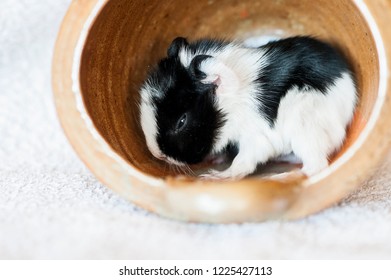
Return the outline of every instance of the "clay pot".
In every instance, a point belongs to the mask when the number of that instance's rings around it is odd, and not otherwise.
[[[210,0],[185,1],[131,0],[85,0],[72,3],[62,25],[56,46],[53,67],[53,81],[57,110],[67,136],[80,157],[103,183],[134,203],[166,217],[195,222],[251,222],[269,219],[292,219],[305,216],[325,208],[338,201],[357,188],[376,166],[389,147],[391,127],[388,123],[391,116],[391,81],[387,65],[391,65],[391,30],[388,25],[391,14],[391,1],[355,0],[281,0],[277,1],[259,0],[224,1]],[[186,176],[179,176],[163,162],[154,159],[147,149],[138,121],[138,90],[148,68],[164,55],[171,40],[177,36],[184,36],[190,40],[206,36],[244,39],[264,34],[286,36],[300,34],[311,34],[337,45],[350,61],[356,74],[360,98],[356,114],[343,149],[332,158],[330,167],[311,178],[291,177],[279,180],[268,180],[257,177],[251,177],[237,181],[208,181]]]

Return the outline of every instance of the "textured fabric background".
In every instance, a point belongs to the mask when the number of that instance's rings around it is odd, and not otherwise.
[[[71,0],[0,0],[0,259],[116,259],[120,258],[141,259],[196,259],[235,258],[240,259],[259,258],[270,259],[371,258],[391,258],[391,160],[387,161],[368,182],[343,202],[320,213],[299,221],[287,222],[275,221],[257,224],[227,225],[188,224],[164,219],[138,208],[122,199],[97,181],[81,162],[70,147],[59,125],[53,103],[50,81],[51,61],[54,43],[61,20]]]

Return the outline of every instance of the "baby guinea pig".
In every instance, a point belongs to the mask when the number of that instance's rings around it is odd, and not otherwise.
[[[346,129],[352,118],[357,98],[354,79],[347,63],[337,50],[328,44],[311,37],[299,36],[271,42],[258,48],[250,48],[236,42],[204,39],[190,43],[184,38],[176,38],[168,48],[167,54],[149,74],[141,89],[140,120],[149,150],[157,158],[176,165],[195,164],[221,153],[229,147],[235,147],[237,152],[230,167],[222,171],[211,170],[202,176],[208,178],[225,178],[238,179],[254,172],[257,166],[277,157],[293,153],[303,162],[302,170],[307,176],[315,174],[328,166],[328,157],[340,147],[345,139]]]

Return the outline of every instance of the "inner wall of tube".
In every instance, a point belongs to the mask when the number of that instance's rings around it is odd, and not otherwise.
[[[285,1],[248,0],[237,3],[230,1],[170,1],[164,2],[156,0],[144,1],[111,0],[102,10],[91,27],[83,51],[80,72],[80,81],[84,104],[94,124],[99,132],[112,148],[132,166],[147,174],[158,177],[178,174],[177,169],[153,157],[148,150],[139,123],[139,88],[146,76],[148,69],[164,56],[168,45],[176,36],[184,36],[191,40],[204,37],[220,37],[245,40],[255,46],[264,44],[268,40],[295,35],[314,35],[339,47],[351,63],[356,74],[360,100],[352,126],[348,129],[348,136],[342,150],[332,157],[331,162],[340,157],[354,142],[366,124],[376,100],[379,80],[378,59],[373,38],[367,24],[357,8],[351,1],[322,1],[315,3],[309,0]],[[300,165],[283,162],[277,163],[273,162],[259,168],[257,174],[279,173],[300,167]],[[197,173],[202,172],[210,167],[197,165]]]

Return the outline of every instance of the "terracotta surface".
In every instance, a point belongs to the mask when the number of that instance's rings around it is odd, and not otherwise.
[[[391,31],[388,26],[391,15],[391,1],[382,0],[376,1],[320,1],[298,0],[260,1],[173,1],[86,0],[73,2],[64,21],[57,41],[53,66],[53,83],[57,109],[66,134],[79,155],[102,182],[136,204],[167,217],[190,221],[213,222],[234,222],[257,221],[273,218],[298,218],[320,210],[338,201],[358,186],[376,166],[389,147],[391,128],[387,123],[391,116],[390,79],[387,64],[391,66]],[[138,122],[138,89],[149,67],[165,54],[167,46],[177,36],[184,36],[191,40],[205,36],[243,39],[264,34],[286,36],[298,34],[310,34],[326,40],[338,46],[349,60],[356,74],[360,97],[360,102],[345,145],[342,150],[333,157],[331,166],[322,173],[311,178],[290,177],[284,180],[274,181],[251,177],[240,181],[230,182],[201,181],[196,178],[177,177],[175,171],[167,165],[153,158],[147,149]]]

